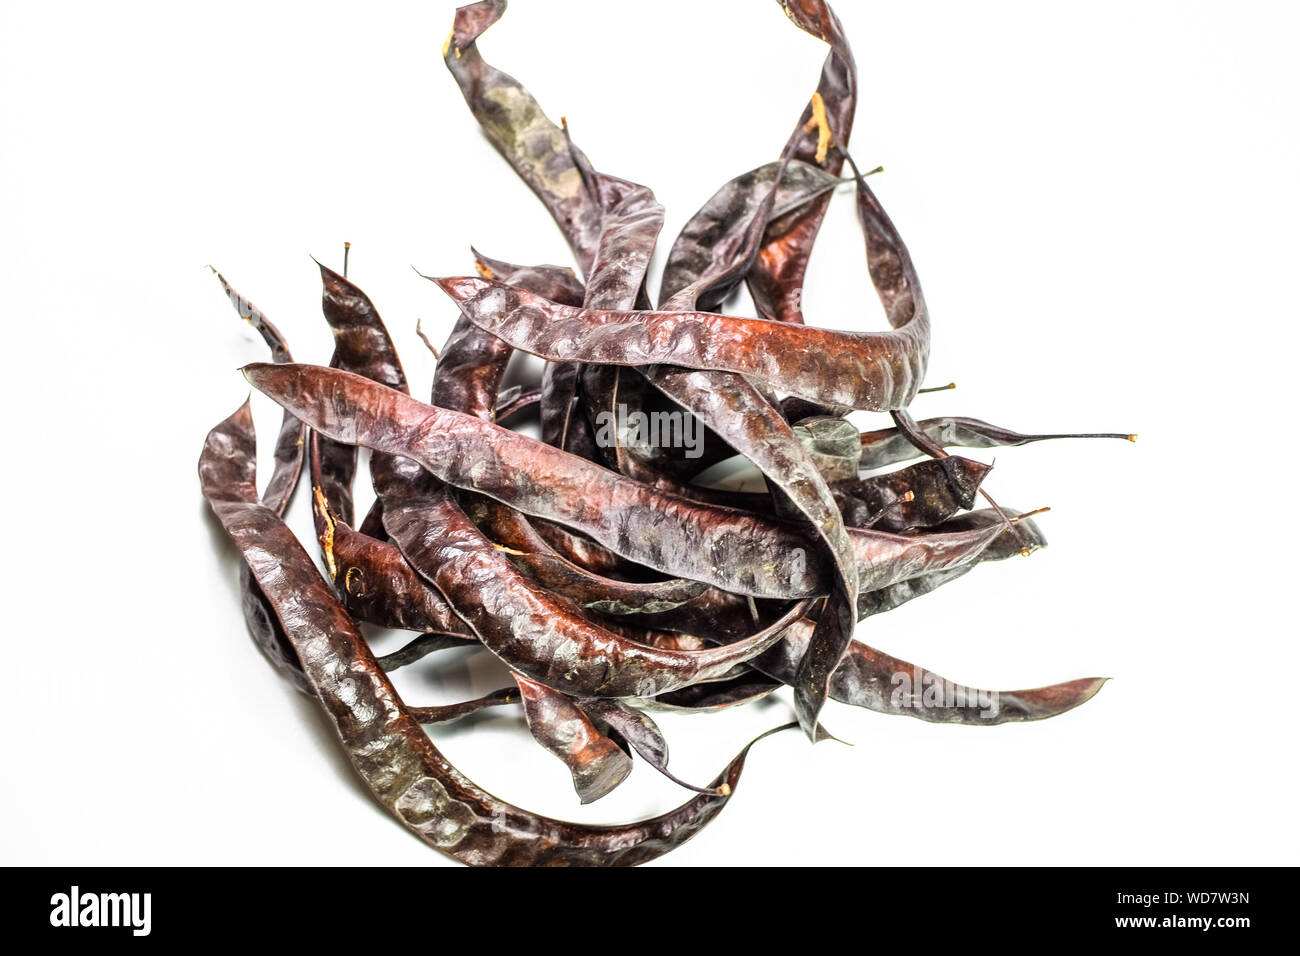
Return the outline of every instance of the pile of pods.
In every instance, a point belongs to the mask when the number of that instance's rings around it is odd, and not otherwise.
[[[985,562],[1028,553],[1045,543],[1033,520],[988,498],[981,486],[990,466],[946,452],[947,447],[987,448],[1065,436],[1021,434],[966,417],[915,421],[907,410],[925,373],[931,325],[913,263],[897,231],[847,152],[856,101],[855,65],[836,15],[821,0],[781,0],[789,20],[831,47],[814,94],[776,159],[725,184],[689,222],[670,248],[655,307],[646,293],[646,271],[664,216],[650,189],[600,172],[518,81],[484,62],[476,41],[504,12],[505,0],[485,0],[460,9],[442,55],[485,135],[553,215],[580,268],[513,265],[475,253],[477,276],[433,279],[461,313],[439,356],[429,404],[415,398],[375,305],[344,276],[322,266],[324,314],[336,341],[329,368],[295,364],[276,327],[222,279],[227,295],[270,346],[272,362],[244,368],[247,380],[285,409],[267,490],[256,490],[254,428],[247,403],[208,434],[199,464],[203,494],[240,551],[245,617],[260,647],[285,677],[324,708],[354,766],[382,804],[427,843],[465,864],[639,864],[691,838],[724,808],[740,777],[748,746],[704,787],[672,777],[655,711],[707,712],[752,702],[790,685],[797,724],[814,741],[827,735],[818,719],[826,699],[929,721],[983,725],[1051,717],[1090,699],[1102,682],[1091,678],[1031,690],[992,692],[955,684],[852,639],[856,623],[923,595]],[[519,704],[531,735],[567,765],[582,803],[604,796],[628,776],[636,756],[691,792],[680,808],[650,820],[604,827],[546,819],[493,797],[454,769],[421,726]],[[883,332],[829,331],[804,325],[800,295],[810,253],[835,187],[853,183],[871,280],[891,328]],[[415,707],[398,697],[388,673],[454,647],[484,648],[509,666],[515,685],[454,705]],[[281,519],[306,459],[325,575]],[[729,491],[699,476],[737,454],[763,475],[763,491]],[[376,504],[357,524],[352,501],[360,446],[368,447]],[[418,632],[402,649],[376,658],[357,622]],[[536,387],[501,385],[515,351],[546,360]],[[718,313],[745,282],[760,319]],[[845,416],[854,409],[889,414],[889,427],[863,434]],[[533,419],[541,440],[504,426]]]

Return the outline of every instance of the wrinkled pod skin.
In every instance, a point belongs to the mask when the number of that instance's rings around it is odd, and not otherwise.
[[[543,685],[515,673],[514,677],[519,688],[529,729],[538,743],[558,758],[570,772],[576,792],[582,804],[594,802],[609,793],[625,780],[632,770],[632,760],[614,740],[602,733],[579,705],[566,695],[558,693]]]
[[[633,613],[670,607],[698,594],[705,585],[680,579],[652,584],[633,584],[598,575],[556,553],[525,515],[487,497],[464,492],[458,497],[462,507],[493,541],[510,548],[513,562],[541,583],[581,605],[617,613]],[[442,351],[434,377],[432,404],[492,421],[496,419],[499,385],[514,349],[460,317]],[[479,273],[564,301],[582,301],[584,291],[571,270],[556,266],[525,267],[486,257],[474,250]]]
[[[778,623],[728,647],[734,654],[718,654],[714,651],[673,651],[645,646],[604,629],[580,615],[576,607],[528,580],[467,519],[447,490],[426,486],[385,502],[385,527],[411,563],[446,596],[486,647],[516,671],[554,690],[583,697],[641,697],[676,689],[718,675],[766,650],[781,639],[781,629],[799,614],[788,615]]]
[[[830,594],[830,580],[819,550],[798,526],[762,515],[692,501],[663,493],[545,444],[470,416],[428,405],[350,373],[313,366],[253,364],[243,370],[249,382],[315,428],[341,440],[412,459],[446,483],[484,493],[529,514],[560,521],[591,536],[624,557],[658,571],[758,597],[797,599]],[[863,591],[909,575],[923,562],[954,560],[964,551],[986,545],[997,533],[980,529],[955,534],[910,536],[863,530],[849,530]]]
[[[924,308],[909,312],[900,307],[887,314],[899,323],[888,331],[873,333],[840,331],[712,313],[576,308],[478,277],[461,276],[435,280],[472,322],[516,348],[555,362],[585,362],[610,365],[648,366],[660,364],[738,373],[813,401],[873,411],[903,408],[912,400],[924,376],[929,346],[929,320]]]
[[[460,636],[475,637],[437,591],[419,578],[407,563],[404,555],[386,539],[383,507],[397,499],[424,475],[417,464],[393,455],[375,454],[371,461],[372,479],[378,498],[366,521],[377,525],[374,535],[358,534],[331,515],[327,498],[318,488],[314,503],[320,539],[328,570],[351,614],[388,625],[458,635],[441,641],[416,641],[382,663],[401,667],[436,650],[460,643]],[[586,718],[560,693],[518,677],[530,729],[537,740],[570,765],[577,789],[584,802],[596,799],[621,782],[630,771],[630,759],[616,745],[593,730],[583,736],[571,730]],[[390,336],[369,298],[345,279],[323,268],[325,314],[336,339],[335,363],[396,391],[407,393],[407,383]],[[498,389],[512,350],[462,319],[442,351],[433,394],[490,420],[495,412]],[[478,260],[479,271],[526,284],[552,294],[564,295],[577,280],[569,271],[543,267],[527,271],[498,261]],[[456,708],[422,712],[420,719],[452,720],[472,711],[476,701]],[[524,517],[492,501],[499,522],[513,517],[522,535],[529,531]],[[319,441],[313,441],[313,474],[320,474]]]
[[[473,110],[501,152],[547,204],[576,250],[590,248],[579,239],[592,233],[591,219],[600,218],[599,242],[590,269],[584,256],[582,265],[591,275],[583,309],[591,312],[631,307],[664,213],[646,189],[596,175],[582,154],[570,147],[568,158],[583,176],[588,202],[576,198],[561,208],[552,181],[556,169],[534,162],[537,155],[562,155],[556,130],[520,85],[482,63],[474,42],[505,10],[499,5],[485,3],[460,10],[444,57]],[[716,431],[739,420],[767,422],[766,436],[737,431],[732,446],[750,456],[821,535],[836,575],[833,598],[819,624],[795,698],[800,721],[811,735],[826,694],[826,680],[854,631],[858,588],[857,571],[839,509],[825,484],[775,409],[753,390],[722,361],[705,356],[700,388],[662,364],[688,364],[660,358],[648,373],[658,387]],[[724,239],[726,217],[713,211],[752,203],[752,186],[736,183],[737,201],[717,199],[690,223],[670,256],[665,289],[669,309],[695,308],[701,295],[721,296],[748,271],[759,251],[763,227],[772,219],[779,185],[783,185],[790,158],[827,162],[822,140],[812,152],[797,130],[756,214],[733,214],[734,233]],[[889,379],[868,402],[898,403],[898,395],[881,391],[901,385],[891,380],[904,368],[902,388],[914,394],[928,350],[928,328],[923,307],[901,321],[891,310],[890,321],[902,330],[851,343],[869,357],[857,367],[863,378],[884,372]],[[833,117],[846,139],[855,101],[852,59],[834,14],[823,4],[807,3],[784,8],[794,23],[833,45],[816,99],[819,105],[829,98]],[[548,426],[547,395],[558,388],[548,381],[543,394],[543,435],[553,444],[567,448],[569,423],[573,413],[574,364],[559,356],[547,370],[566,369],[565,384],[548,417],[562,424]],[[617,369],[589,366],[587,391],[621,408]],[[725,386],[736,392],[735,416],[712,417],[710,397]],[[834,158],[830,174],[800,163],[811,179],[822,178],[822,184],[807,193],[809,200],[832,187],[841,160]],[[612,465],[630,476],[644,477],[616,441]],[[518,149],[526,128],[539,145],[529,158]],[[500,92],[495,111],[483,109],[484,88]],[[811,211],[814,233],[825,210],[825,202]],[[572,228],[581,215],[589,225],[585,232]],[[714,232],[708,255],[701,239]]]
[[[348,611],[354,618],[382,627],[413,630],[472,639],[472,632],[459,620],[440,594],[423,582],[392,544],[378,536],[351,528],[353,482],[356,464],[355,448],[312,432],[309,441],[309,456],[313,487],[313,516],[326,569]],[[322,310],[336,342],[331,366],[359,374],[381,385],[404,393],[407,388],[405,375],[386,327],[370,299],[350,281],[322,265]],[[371,457],[372,480],[378,490],[404,466],[396,458],[379,454]],[[382,522],[379,498],[366,523]]]
[[[295,651],[280,627],[277,619],[247,566],[241,563],[240,574],[241,607],[251,636],[279,673],[298,690],[310,696],[312,689],[303,672]],[[283,514],[296,487],[302,471],[307,427],[290,413],[285,411],[276,444],[274,470],[261,501],[277,514]],[[235,290],[220,272],[214,271],[223,289],[237,313],[257,331],[269,348],[273,361],[288,363],[293,361],[287,342],[279,331],[255,305]]]
[[[1085,678],[1029,690],[991,691],[961,685],[855,640],[832,676],[829,695],[836,701],[886,714],[908,716],[929,722],[986,726],[1050,718],[1091,700],[1105,682],[1105,678]],[[791,627],[785,644],[753,663],[762,674],[788,682],[794,679],[802,647],[811,637],[813,624],[805,620]]]
[[[532,814],[488,794],[455,769],[434,746],[396,692],[345,611],[294,536],[275,513],[255,499],[255,454],[251,415],[247,403],[209,434],[198,466],[204,494],[258,581],[299,657],[307,677],[352,764],[380,804],[426,843],[460,862],[472,865],[633,865],[651,860],[685,842],[717,815],[738,782],[749,746],[721,772],[714,785],[726,791],[700,794],[670,813],[634,824],[602,826],[572,824]]]
[[[815,165],[829,175],[839,176],[851,133],[857,102],[856,66],[844,31],[835,13],[824,0],[781,0],[782,9],[796,26],[830,45],[816,91],[824,111],[829,148],[823,150],[822,129],[809,128],[814,119],[814,104],[810,102],[802,112],[787,144],[795,160]],[[746,281],[758,314],[774,321],[803,323],[802,294],[807,266],[830,201],[829,194],[774,221],[766,229],[761,250]]]
[[[825,593],[826,573],[804,535],[793,526],[735,510],[688,501],[649,488],[578,457],[474,417],[427,405],[350,373],[310,366],[259,365],[243,370],[251,383],[319,430],[342,442],[355,443],[413,459],[448,484],[484,493],[530,515],[553,519],[586,533],[624,557],[670,575],[704,581],[759,596],[802,597]]]

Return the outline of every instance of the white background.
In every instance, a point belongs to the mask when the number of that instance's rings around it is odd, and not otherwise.
[[[964,413],[1025,431],[1133,430],[1140,442],[1058,442],[1000,451],[987,487],[1008,506],[1047,506],[1048,550],[978,570],[935,595],[863,625],[859,638],[964,683],[1005,690],[1094,675],[1114,678],[1091,703],[1053,721],[984,729],[933,725],[830,705],[824,720],[854,748],[783,735],[760,746],[726,812],[665,863],[1086,864],[1296,863],[1294,464],[1298,148],[1294,8],[1282,3],[841,3],[837,6],[858,57],[861,97],[851,146],[863,167],[886,166],[872,184],[911,245],[934,317],[931,383],[958,381],[959,390],[918,398],[917,417]],[[0,268],[3,272],[5,453],[5,783],[0,798],[0,860],[42,864],[443,863],[367,797],[312,705],[282,682],[250,643],[238,606],[237,559],[202,503],[194,469],[204,434],[248,394],[236,367],[265,357],[260,340],[236,318],[204,264],[214,263],[283,329],[299,360],[326,363],[331,348],[310,253],[338,268],[344,239],[353,243],[351,276],[382,308],[418,394],[426,392],[433,362],[413,334],[417,316],[440,340],[454,320],[450,303],[409,268],[445,275],[471,272],[468,244],[510,261],[571,261],[550,218],[481,137],[438,53],[453,16],[452,3],[4,3],[0,25]],[[792,26],[773,2],[518,0],[480,44],[486,58],[522,80],[604,171],[650,185],[669,211],[660,254],[696,208],[730,177],[776,157],[816,83],[826,47]],[[643,766],[607,800],[579,809],[564,770],[508,713],[434,734],[453,762],[491,791],[535,810],[588,822],[625,820],[670,808],[686,796]],[[868,283],[849,190],[837,199],[811,260],[806,313],[813,324],[863,330],[883,322]],[[789,718],[787,697],[768,707],[663,721],[679,775],[703,782],[753,733]],[[436,670],[400,672],[399,688],[411,703],[446,702],[502,686],[505,672],[486,657],[448,653]],[[254,398],[264,454],[279,410]],[[290,523],[306,537],[311,523],[302,487]]]

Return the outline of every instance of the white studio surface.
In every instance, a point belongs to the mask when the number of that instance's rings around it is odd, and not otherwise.
[[[1283,3],[896,4],[844,0],[836,6],[857,58],[861,94],[851,146],[908,242],[934,318],[929,382],[959,389],[917,398],[916,416],[968,415],[1024,431],[1134,431],[1140,442],[1056,442],[1000,450],[988,486],[1005,505],[1054,508],[1041,520],[1050,548],[985,569],[861,627],[859,639],[968,685],[1012,690],[1092,675],[1114,678],[1091,703],[1051,721],[984,729],[937,725],[829,705],[823,721],[854,748],[783,734],[754,750],[734,800],[711,826],[661,864],[1249,864],[1296,863],[1293,572],[1297,218],[1296,9]],[[3,4],[0,15],[0,253],[6,320],[6,538],[8,771],[0,802],[0,861],[36,864],[447,864],[370,801],[313,705],[276,676],[249,640],[239,607],[236,558],[200,498],[195,466],[204,435],[249,393],[236,368],[266,355],[203,266],[212,262],[283,330],[299,360],[325,364],[332,348],[310,254],[337,268],[350,240],[352,277],[381,308],[418,396],[426,396],[434,362],[414,334],[417,316],[436,342],[450,331],[455,308],[410,268],[445,276],[472,271],[469,245],[512,262],[571,262],[551,218],[483,138],[439,56],[453,3],[229,3],[213,6],[128,2]],[[481,41],[486,59],[521,80],[603,171],[651,186],[668,211],[651,285],[679,228],[723,182],[776,156],[815,86],[827,47],[792,26],[773,2],[518,0]],[[584,822],[621,821],[664,811],[688,797],[643,765],[608,799],[580,808],[564,769],[506,711],[465,729],[435,730],[433,739],[459,768],[492,792],[536,811]],[[805,308],[810,323],[849,330],[882,327],[848,190],[838,193],[811,260]],[[703,782],[756,732],[789,719],[788,694],[768,707],[662,720],[679,776]],[[501,665],[455,651],[440,672],[399,671],[398,687],[412,703],[443,703],[503,686]],[[253,397],[264,481],[279,409]],[[308,489],[299,487],[288,520],[309,541]]]

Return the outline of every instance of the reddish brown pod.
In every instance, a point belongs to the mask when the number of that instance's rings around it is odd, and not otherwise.
[[[352,766],[383,807],[430,847],[469,865],[631,865],[657,858],[695,835],[733,799],[751,743],[711,780],[683,781],[669,767],[669,740],[656,714],[697,715],[750,706],[817,742],[830,736],[821,721],[849,720],[849,708],[978,728],[1057,717],[1093,699],[1105,681],[1093,676],[1009,692],[964,685],[863,643],[860,622],[903,643],[895,610],[985,566],[1047,545],[1033,512],[1000,507],[988,495],[993,463],[948,449],[987,449],[1071,436],[1017,432],[968,417],[913,418],[934,328],[913,259],[897,227],[848,154],[857,98],[855,62],[839,19],[823,0],[782,0],[790,21],[830,47],[820,77],[807,77],[808,104],[764,162],[718,187],[670,245],[655,298],[650,268],[666,214],[650,188],[603,171],[519,81],[486,62],[477,44],[506,11],[505,0],[484,0],[458,10],[442,56],[481,131],[554,218],[574,265],[519,265],[473,252],[474,275],[436,279],[430,300],[455,321],[446,342],[426,342],[438,363],[431,386],[410,383],[376,302],[343,273],[321,266],[321,308],[335,348],[328,368],[295,363],[274,325],[221,279],[230,298],[271,347],[271,362],[246,366],[246,380],[284,409],[272,479],[258,495],[252,420],[247,403],[207,434],[198,465],[202,493],[239,552],[248,627],[273,664],[322,708]],[[484,720],[513,722],[523,745],[537,744],[579,804],[598,802],[637,773],[687,792],[677,808],[634,824],[582,825],[541,816],[488,794],[448,763],[421,726],[436,724],[471,741]],[[807,264],[835,191],[852,183],[867,268],[862,299],[846,303],[829,330],[802,313]],[[400,667],[434,675],[451,658],[488,654],[503,671],[499,690],[451,703],[405,702],[388,675]],[[320,565],[280,519],[306,463]],[[371,650],[361,624],[411,631],[407,642],[381,657]],[[739,488],[700,479],[730,457],[758,475]],[[366,448],[376,505],[359,516],[352,500],[363,459]],[[978,589],[984,571],[962,587],[961,613],[994,610]],[[759,317],[727,315],[731,292],[748,285]],[[860,433],[853,409],[889,415],[892,426]],[[864,327],[867,296],[882,302],[887,328]],[[437,117],[446,137],[474,136],[471,124]],[[583,139],[595,158],[601,148],[599,122],[584,121]],[[950,615],[934,627],[979,638]],[[453,262],[438,277],[469,271]]]

